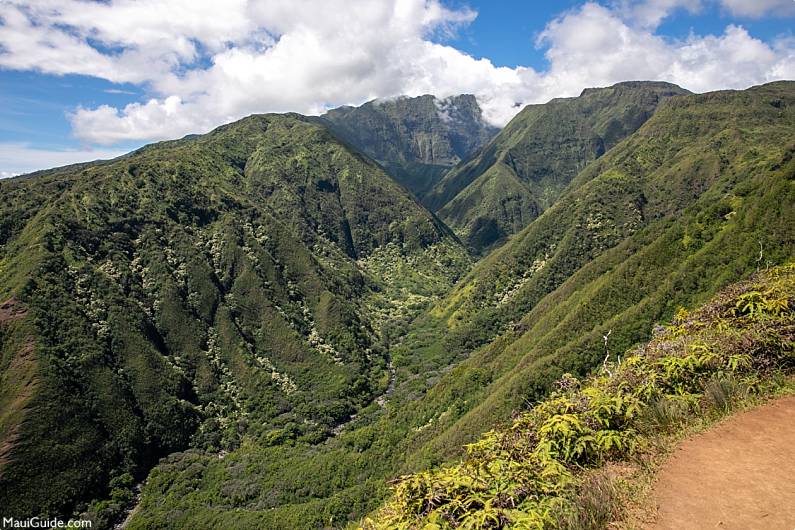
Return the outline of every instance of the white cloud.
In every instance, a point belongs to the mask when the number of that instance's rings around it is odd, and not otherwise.
[[[114,94],[135,95],[137,93],[129,90],[110,88],[109,89],[105,89],[104,88],[103,93]]]
[[[791,0],[614,0],[614,5],[623,16],[644,27],[655,28],[666,18],[676,11],[682,9],[694,14],[701,12],[707,5],[717,5],[731,16],[754,19],[765,17],[787,17],[795,15],[795,1]]]
[[[606,8],[594,3],[590,3],[551,22],[540,36],[540,41],[549,45],[547,56],[552,66],[544,76],[544,81],[549,93],[572,93],[576,88],[588,85],[601,86],[628,79],[653,79],[674,82],[697,93],[724,88],[741,88],[778,79],[795,79],[795,49],[790,42],[780,41],[778,46],[772,46],[754,38],[742,27],[729,24],[722,35],[692,36],[682,40],[670,40],[630,25]]]
[[[0,178],[6,178],[35,171],[44,168],[57,167],[87,161],[110,159],[122,155],[124,151],[113,149],[90,149],[52,150],[36,148],[24,143],[0,142]]]
[[[702,0],[621,0],[617,5],[621,14],[626,18],[638,24],[642,27],[652,29],[657,27],[666,18],[671,14],[679,9],[683,9],[693,14],[699,13],[704,8]]]
[[[737,16],[753,18],[760,18],[766,16],[790,16],[795,15],[795,2],[791,0],[721,0],[722,5],[732,13]]]
[[[371,0],[354,5],[345,0],[231,0],[222,4],[211,0],[110,0],[104,3],[75,0],[39,0],[24,6],[16,0],[5,0],[0,29],[0,67],[35,70],[57,74],[77,73],[141,85],[154,98],[122,107],[77,108],[70,117],[76,137],[97,144],[169,138],[199,132],[255,112],[284,112],[319,113],[330,105],[355,104],[378,97],[432,93],[442,97],[460,93],[476,93],[490,122],[504,125],[524,104],[577,94],[585,87],[607,85],[628,79],[656,79],[674,82],[695,91],[744,87],[776,79],[795,78],[795,44],[790,38],[768,43],[755,39],[741,26],[728,25],[722,34],[669,40],[654,33],[659,23],[677,9],[696,12],[709,2],[721,2],[730,10],[743,16],[759,16],[781,12],[775,0],[617,0],[606,6],[591,1],[549,22],[537,41],[545,49],[550,66],[542,72],[528,67],[497,67],[487,59],[476,59],[431,37],[449,34],[475,18],[472,10],[447,8],[437,0]]]
[[[108,105],[102,105],[93,109],[78,108],[70,117],[74,127],[76,136],[84,140],[101,144],[112,144],[132,139],[143,138],[150,140],[159,140],[179,137],[195,130],[206,130],[219,123],[214,123],[207,117],[201,115],[201,109],[194,104],[185,105],[179,96],[170,96],[162,100],[151,99],[145,103],[134,103],[126,105],[123,109],[117,109]]]

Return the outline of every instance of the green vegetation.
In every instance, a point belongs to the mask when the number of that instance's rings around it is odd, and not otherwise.
[[[680,310],[672,324],[659,332],[651,342],[610,363],[609,341],[605,339],[606,358],[600,373],[582,382],[566,373],[557,384],[555,392],[516,419],[508,429],[488,432],[478,441],[467,446],[467,458],[457,464],[404,477],[394,486],[392,499],[371,518],[365,519],[364,528],[601,528],[611,521],[611,512],[582,494],[610,486],[586,482],[586,469],[629,456],[653,437],[690,417],[724,411],[738,395],[769,388],[781,376],[795,368],[795,341],[791,332],[795,319],[795,264],[757,274],[752,281],[732,286],[693,314]],[[597,498],[610,498],[610,494],[600,493]]]
[[[205,135],[149,146],[112,162],[72,167],[0,183],[1,298],[8,314],[0,324],[3,375],[0,429],[3,471],[0,480],[0,502],[6,516],[90,514],[101,526],[117,515],[131,496],[131,488],[161,456],[191,447],[213,455],[236,448],[245,440],[265,446],[301,442],[314,445],[333,435],[333,429],[386,391],[389,383],[388,355],[377,328],[382,324],[369,305],[399,306],[402,299],[421,298],[401,310],[406,320],[468,268],[468,258],[449,231],[374,164],[349,151],[321,127],[297,116],[254,116]],[[374,262],[386,247],[393,264],[439,262],[439,267],[423,267],[423,282],[388,276]]]
[[[452,166],[469,157],[499,131],[482,120],[480,107],[473,95],[462,95],[439,99],[431,95],[411,98],[407,97],[371,101],[359,107],[343,107],[330,110],[320,118],[339,137],[384,166],[391,175],[421,200]]]
[[[668,98],[638,129],[569,176],[535,220],[474,266],[454,234],[375,164],[353,152],[314,119],[297,116],[254,116],[204,135],[153,145],[114,161],[76,166],[0,182],[0,504],[19,515],[86,515],[104,528],[120,515],[142,481],[141,500],[128,528],[338,528],[376,511],[389,493],[388,481],[406,473],[421,481],[400,494],[411,508],[393,503],[386,517],[427,519],[435,509],[452,524],[468,517],[453,501],[491,494],[476,470],[450,466],[475,482],[449,485],[459,491],[431,510],[413,503],[440,475],[426,471],[463,457],[463,448],[547,396],[566,373],[585,377],[604,363],[606,334],[613,377],[594,376],[600,396],[582,394],[583,386],[557,390],[577,422],[549,425],[546,458],[531,445],[516,448],[527,460],[493,484],[512,484],[521,468],[530,489],[549,463],[561,481],[547,479],[550,507],[524,505],[547,517],[577,517],[570,499],[611,494],[609,486],[572,472],[622,455],[642,439],[641,425],[675,426],[696,408],[690,401],[645,399],[610,385],[633,373],[665,373],[658,361],[615,366],[616,354],[649,339],[656,323],[671,321],[678,308],[701,305],[720,289],[758,270],[790,262],[795,254],[795,83],[779,82],[752,89]],[[703,337],[680,315],[685,337],[700,337],[717,359],[686,363],[681,372],[699,376],[681,389],[723,408],[735,395],[756,389],[767,373],[755,364],[730,366],[717,337]],[[743,323],[776,321],[792,312],[791,298],[770,297],[770,282],[740,293],[727,320],[731,333],[752,333]],[[521,416],[538,431],[556,412],[547,407]],[[636,400],[645,420],[610,401],[619,395]],[[485,445],[474,456],[503,458],[495,445]],[[593,412],[588,404],[605,398],[614,412]],[[516,150],[530,149],[532,138],[517,136]],[[788,290],[792,272],[777,272]],[[659,387],[660,396],[675,395],[676,389]],[[603,111],[606,124],[616,106]],[[723,366],[725,379],[711,376]]]
[[[168,466],[158,468],[144,488],[142,508],[131,527],[148,529],[168,520],[174,526],[211,527],[265,526],[275,528],[339,526],[378,507],[387,478],[441,464],[460,455],[459,447],[477,440],[485,429],[510,420],[513,412],[545,397],[565,372],[585,376],[604,360],[603,336],[611,330],[610,350],[618,353],[649,337],[654,324],[671,319],[677,307],[701,304],[718,289],[758,269],[792,259],[794,235],[793,149],[780,139],[792,137],[793,84],[779,83],[743,92],[728,92],[683,98],[678,105],[666,104],[636,133],[587,168],[557,202],[510,243],[482,261],[433,307],[408,324],[405,336],[389,342],[394,382],[386,398],[365,408],[335,436],[318,445],[299,441],[268,447],[245,443],[222,460],[210,455],[175,455]],[[230,480],[254,493],[233,503],[223,489]],[[759,261],[759,241],[763,244],[763,259]],[[374,260],[388,268],[389,259]],[[655,161],[636,166],[638,159]]]
[[[505,241],[510,235],[518,233],[554,203],[572,179],[590,162],[596,159],[640,127],[654,112],[657,106],[668,97],[689,93],[675,85],[649,82],[624,82],[609,88],[586,89],[579,97],[556,99],[544,104],[527,106],[475,157],[446,174],[428,195],[427,204],[476,252],[481,253]]]
[[[614,328],[612,339],[621,349],[646,338],[654,323],[670,317],[677,306],[702,301],[719,287],[767,264],[785,262],[793,253],[795,218],[793,180],[795,146],[780,141],[793,136],[793,83],[777,83],[743,92],[725,92],[671,99],[635,134],[586,168],[555,205],[498,251],[483,259],[448,295],[418,321],[404,342],[425,355],[444,355],[450,360],[467,358],[456,370],[481,374],[482,388],[472,388],[464,399],[486,406],[469,420],[472,431],[493,415],[504,416],[527,400],[542,397],[550,380],[567,370],[583,374],[596,364],[601,336]],[[461,433],[461,423],[450,434]],[[771,104],[785,100],[789,106]]]

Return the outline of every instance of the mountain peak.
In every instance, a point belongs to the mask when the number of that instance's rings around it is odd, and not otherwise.
[[[462,94],[442,98],[429,94],[414,97],[402,96],[372,100],[358,107],[342,107],[331,110],[319,118],[336,135],[383,165],[392,176],[421,199],[426,191],[430,189],[448,169],[460,161],[469,157],[496,134],[498,129],[484,122],[480,108],[474,94]]]
[[[643,89],[648,90],[667,91],[672,93],[672,95],[679,95],[690,94],[691,92],[675,84],[662,81],[623,81],[614,84],[608,87],[592,87],[586,88],[581,92],[580,97],[595,93],[614,89],[629,89],[634,90]]]

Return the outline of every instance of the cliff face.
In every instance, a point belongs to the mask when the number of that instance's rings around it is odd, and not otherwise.
[[[329,111],[320,118],[343,140],[382,164],[396,179],[422,200],[424,195],[450,167],[473,154],[497,133],[497,129],[483,121],[480,108],[475,97],[471,95],[460,95],[442,99],[429,95],[411,98],[405,97],[371,101],[359,107],[343,107]]]

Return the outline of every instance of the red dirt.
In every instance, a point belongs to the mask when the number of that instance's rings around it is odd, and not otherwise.
[[[795,530],[795,396],[789,396],[734,416],[712,429],[682,443],[661,470],[652,493],[657,510],[657,521],[648,527],[656,530],[723,529]]]
[[[4,323],[4,322],[18,319],[24,317],[28,311],[13,298],[12,298],[0,303],[0,324]]]
[[[11,378],[16,385],[20,385],[22,389],[13,394],[8,394],[9,390],[0,386],[0,402],[2,406],[0,410],[0,426],[5,425],[5,432],[0,432],[0,476],[2,476],[4,467],[9,461],[15,443],[19,437],[20,421],[24,415],[27,404],[35,392],[37,381],[35,374],[34,341],[28,337],[16,353],[0,378],[0,385],[5,378]],[[0,328],[6,327],[14,321],[24,318],[27,314],[26,308],[14,299],[14,297],[0,303]]]

